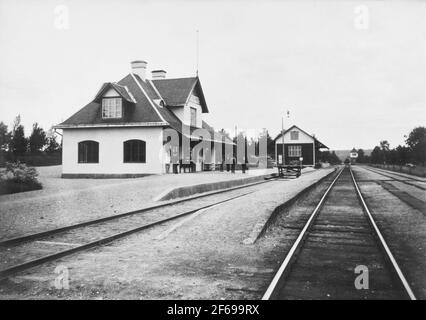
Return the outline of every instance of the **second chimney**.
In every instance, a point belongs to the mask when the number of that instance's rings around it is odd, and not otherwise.
[[[146,70],[147,62],[142,60],[138,60],[136,61],[132,61],[131,64],[132,73],[138,75],[144,82],[146,78]]]
[[[154,70],[150,73],[152,73],[152,80],[165,79],[166,77],[166,71],[164,70]]]

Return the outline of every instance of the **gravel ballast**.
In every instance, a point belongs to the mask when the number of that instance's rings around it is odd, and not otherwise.
[[[251,233],[254,226],[264,220],[265,214],[270,214],[271,204],[282,204],[302,190],[334,170],[334,169],[317,170],[293,180],[280,180],[257,186],[256,192],[203,211],[190,219],[169,223],[92,250],[73,255],[33,269],[27,272],[8,279],[1,297],[30,298],[107,298],[126,299],[196,299],[253,298],[261,296],[264,285],[268,282],[274,271],[264,257],[274,246],[270,241],[249,245],[242,243]],[[60,265],[67,267],[70,274],[70,290],[58,290],[52,285],[56,276],[54,269]],[[250,283],[251,275],[256,275],[257,282]]]
[[[189,174],[152,175],[141,178],[127,179],[61,179],[61,165],[51,167],[36,167],[40,174],[39,178],[44,188],[40,190],[0,196],[0,239],[4,239],[64,226],[98,218],[135,210],[155,204],[155,198],[166,190],[198,184],[246,178],[274,172],[276,170],[251,170],[244,174],[238,172],[234,174],[225,172],[204,172]]]

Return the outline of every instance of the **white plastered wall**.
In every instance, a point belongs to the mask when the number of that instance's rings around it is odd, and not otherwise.
[[[186,105],[181,107],[171,107],[170,109],[184,124],[189,125],[190,125],[190,120],[191,114],[190,109],[191,107],[197,109],[196,126],[199,128],[203,127],[202,126],[202,109],[200,104],[199,103],[199,98],[192,94]]]
[[[162,128],[158,127],[128,127],[112,128],[107,128],[63,129],[63,173],[67,174],[157,174],[165,172],[163,163],[164,159],[163,145],[162,140],[163,139]],[[123,142],[132,139],[138,139],[146,142],[146,163],[123,163]],[[99,163],[78,163],[78,143],[85,140],[93,140],[99,142]]]

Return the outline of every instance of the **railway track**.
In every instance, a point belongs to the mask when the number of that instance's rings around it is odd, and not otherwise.
[[[103,245],[141,231],[149,229],[211,207],[251,194],[256,191],[241,192],[240,189],[245,189],[276,180],[275,178],[246,185],[195,196],[190,198],[171,201],[135,211],[129,212],[59,228],[5,240],[0,242],[0,280],[39,265],[79,252]]]
[[[340,171],[322,196],[319,202],[307,220],[263,296],[262,300],[278,299],[416,299],[410,286],[384,239],[374,220],[372,215],[363,198],[354,176],[350,168],[346,167]]]
[[[421,190],[426,190],[426,187],[421,186],[415,183],[418,182],[425,183],[426,181],[423,180],[405,176],[396,173],[390,172],[384,172],[380,170],[380,171],[363,166],[362,168],[374,173],[393,179],[395,181],[401,182],[401,183],[415,187]],[[401,177],[405,179],[397,178]]]
[[[422,182],[424,183],[426,182],[426,178],[424,178],[406,173],[395,172],[395,171],[384,169],[376,167],[367,167],[372,171],[373,171],[390,174],[393,175],[408,179],[414,181]],[[367,166],[361,166],[365,168]]]
[[[171,206],[184,203],[191,202],[191,201],[216,195],[233,191],[243,189],[273,181],[278,178],[273,177],[265,178],[265,181],[256,182],[248,184],[225,189],[205,193],[193,196],[187,198],[163,202],[159,204],[147,207],[137,210],[109,216],[62,227],[31,234],[0,240],[0,249],[8,246],[42,238],[67,231],[106,222],[120,219],[126,217],[136,215]]]

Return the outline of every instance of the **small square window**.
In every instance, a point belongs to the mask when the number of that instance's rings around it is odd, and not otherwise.
[[[297,131],[291,131],[290,134],[290,139],[293,140],[298,140],[299,138],[299,132]]]

